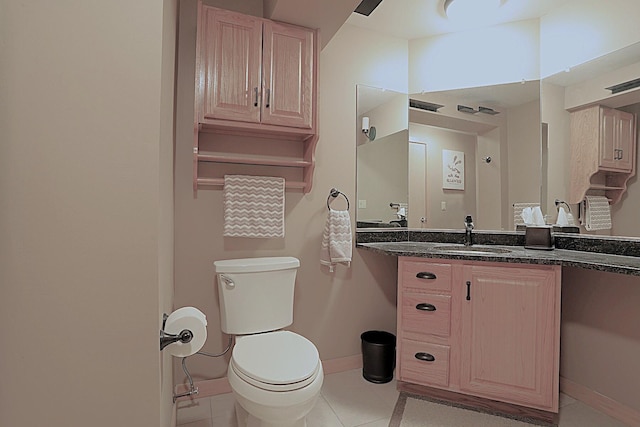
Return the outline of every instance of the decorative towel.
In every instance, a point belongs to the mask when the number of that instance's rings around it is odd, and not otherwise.
[[[352,256],[352,239],[350,215],[348,210],[340,211],[329,209],[329,210],[323,234],[321,249],[321,256],[320,263],[329,267],[329,271],[333,273],[335,264],[339,263],[343,263],[349,268]]]
[[[514,227],[517,227],[517,225],[524,225],[525,223],[522,217],[522,213],[525,208],[532,208],[539,207],[541,203],[514,203],[513,206],[514,223]]]
[[[585,229],[589,231],[611,229],[612,225],[610,207],[608,199],[603,196],[585,196]]]
[[[227,237],[242,237],[259,238],[284,237],[284,206],[285,182],[284,178],[236,175],[224,175],[224,230],[223,235]]]

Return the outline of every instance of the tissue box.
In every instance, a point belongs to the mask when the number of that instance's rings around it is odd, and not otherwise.
[[[554,238],[551,226],[527,226],[525,232],[525,248],[529,249],[546,250],[550,250],[554,249]]]

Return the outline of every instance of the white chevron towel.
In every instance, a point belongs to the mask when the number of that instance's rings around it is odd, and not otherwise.
[[[238,175],[224,175],[224,230],[223,235],[227,237],[240,237],[261,238],[284,237],[284,208],[285,182],[284,178]]]
[[[322,240],[320,261],[321,265],[328,266],[330,272],[334,272],[334,266],[338,263],[343,263],[349,268],[352,256],[352,244],[351,221],[348,210],[340,211],[329,209]]]
[[[585,229],[588,231],[611,229],[612,225],[610,207],[608,199],[603,196],[585,196]]]

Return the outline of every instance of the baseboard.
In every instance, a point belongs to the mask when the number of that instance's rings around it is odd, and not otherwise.
[[[322,361],[323,366],[323,370],[325,375],[337,373],[355,369],[363,368],[363,362],[361,353],[356,355],[326,360]]]
[[[585,386],[568,379],[560,376],[560,390],[564,393],[612,417],[629,426],[640,426],[640,412],[622,404]]]
[[[226,377],[213,379],[194,382],[194,386],[198,389],[198,395],[187,396],[176,399],[178,401],[208,397],[231,392],[231,388]],[[332,359],[322,361],[323,369],[325,375],[342,372],[354,369],[362,368],[362,354]],[[185,384],[180,384],[175,387],[174,393],[179,394],[187,392],[190,388]]]

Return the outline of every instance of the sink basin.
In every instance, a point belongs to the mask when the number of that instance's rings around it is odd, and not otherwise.
[[[511,250],[503,248],[499,248],[487,246],[474,246],[452,245],[445,246],[437,246],[432,249],[439,251],[453,252],[458,254],[477,255],[488,255],[503,254],[510,253]]]

